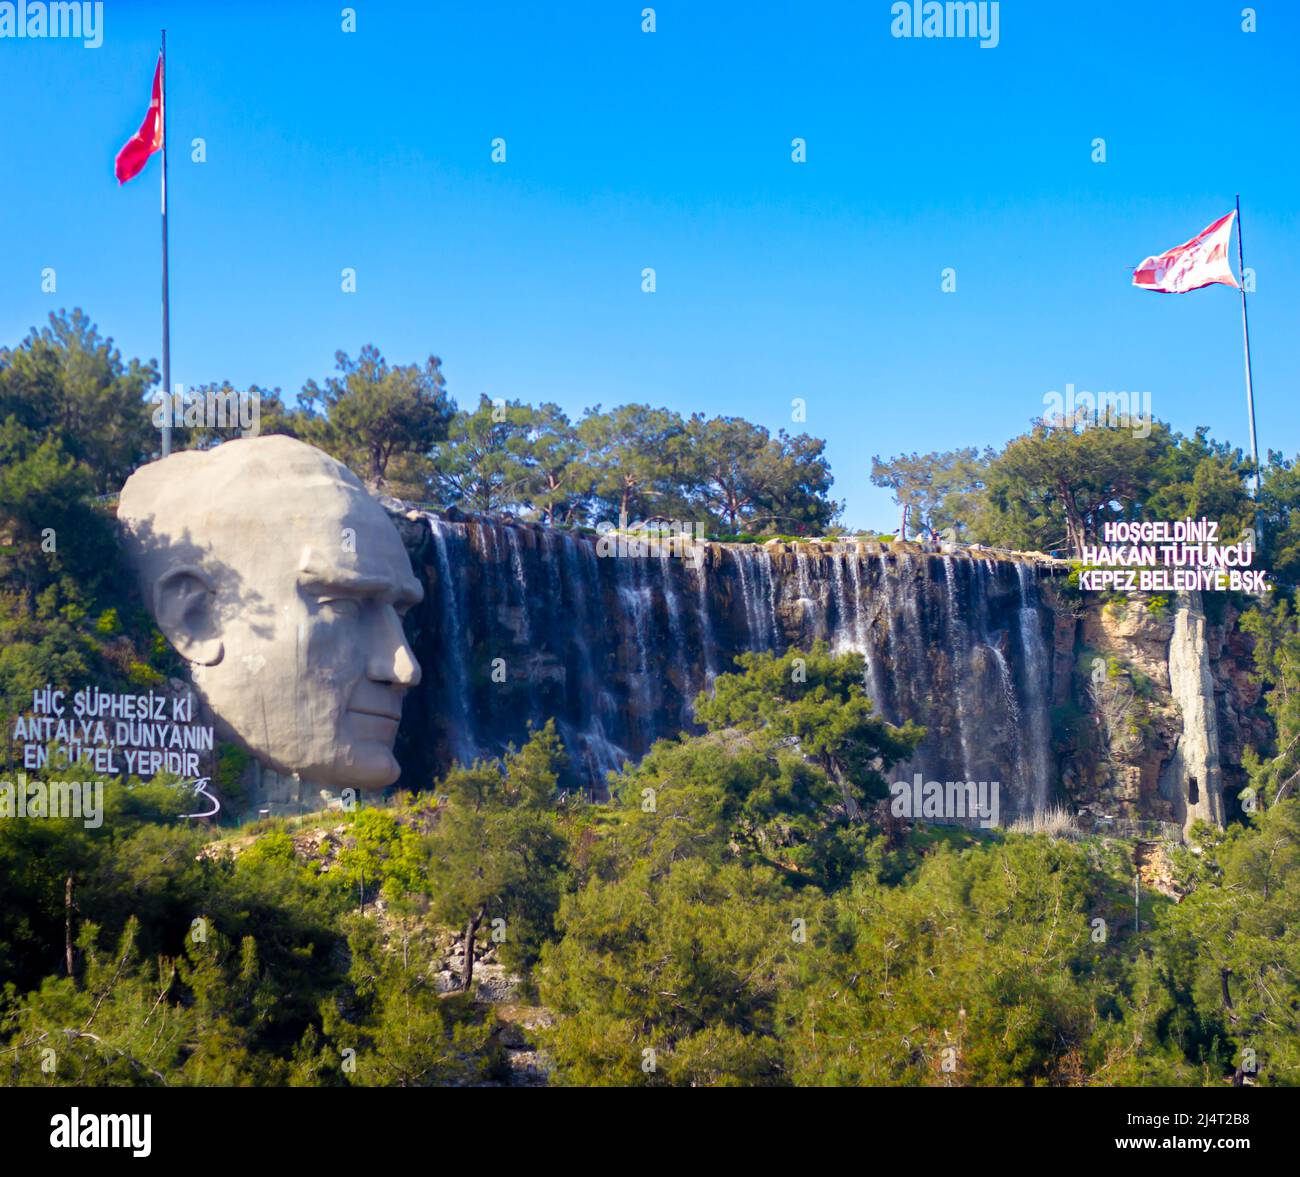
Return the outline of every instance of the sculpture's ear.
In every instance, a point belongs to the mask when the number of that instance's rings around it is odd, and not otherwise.
[[[220,638],[213,579],[197,565],[178,565],[165,571],[154,586],[154,611],[156,620],[165,637],[187,661],[209,666],[219,663],[225,651]]]

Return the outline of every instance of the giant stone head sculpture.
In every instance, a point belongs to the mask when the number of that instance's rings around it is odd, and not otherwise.
[[[404,692],[420,680],[420,669],[404,636],[401,615],[424,595],[394,524],[351,471],[318,449],[286,436],[227,441],[211,450],[180,452],[139,469],[125,484],[118,505],[128,556],[139,576],[147,605],[170,644],[190,663],[196,689],[225,733],[270,768],[330,788],[379,789],[396,781],[400,769],[392,753]]]

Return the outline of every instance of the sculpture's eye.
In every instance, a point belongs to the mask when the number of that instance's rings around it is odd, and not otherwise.
[[[319,605],[328,617],[353,619],[360,616],[360,602],[354,598],[346,597],[323,597],[318,599]]]

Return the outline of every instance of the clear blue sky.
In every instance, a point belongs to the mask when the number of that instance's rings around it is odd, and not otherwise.
[[[0,218],[0,341],[11,345],[55,307],[83,306],[128,356],[158,357],[158,160],[119,190],[112,160],[146,109],[160,26],[168,27],[173,381],[279,385],[291,403],[304,381],[331,371],[334,351],[373,341],[395,362],[441,355],[452,396],[472,405],[480,393],[581,408],[636,400],[790,426],[790,398],[807,399],[807,430],[825,437],[848,524],[893,527],[894,507],[869,481],[870,455],[1003,442],[1041,412],[1044,392],[1076,387],[1150,391],[1156,416],[1246,445],[1239,306],[1228,287],[1163,297],[1129,287],[1132,265],[1195,234],[1243,196],[1247,261],[1259,274],[1251,306],[1260,447],[1300,449],[1300,298],[1300,3],[1258,0],[1258,32],[1240,32],[1240,1],[1002,0],[999,44],[891,38],[890,0],[811,4],[660,2],[655,34],[640,31],[642,2],[356,4],[358,32],[340,31],[340,3],[154,3],[108,0],[103,46],[0,38]],[[359,292],[340,292],[342,267],[356,267]],[[188,143],[205,138],[208,162],[190,163]],[[808,141],[808,163],[790,162],[793,137]],[[943,268],[957,269],[957,293],[940,293]],[[490,142],[507,139],[507,164],[491,163]],[[657,293],[640,292],[644,266],[657,269]],[[57,269],[57,294],[40,292],[45,266]],[[1106,139],[1107,163],[1090,161],[1093,138]]]

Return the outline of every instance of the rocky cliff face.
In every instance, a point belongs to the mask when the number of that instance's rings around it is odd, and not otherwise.
[[[1090,605],[1076,620],[1075,696],[1079,719],[1069,737],[1063,760],[1066,791],[1078,808],[1097,817],[1168,822],[1185,831],[1197,818],[1220,824],[1237,811],[1237,794],[1247,782],[1242,764],[1244,748],[1265,738],[1268,726],[1261,710],[1259,685],[1247,674],[1251,663],[1249,639],[1236,626],[1238,612],[1222,597],[1192,593],[1168,601],[1141,597]]]
[[[684,557],[644,554],[579,534],[476,517],[450,520],[411,511],[396,518],[427,591],[410,624],[424,679],[409,699],[398,749],[406,786],[421,787],[455,761],[495,755],[526,738],[529,725],[554,718],[573,763],[569,784],[603,795],[605,775],[644,753],[654,740],[692,727],[691,700],[744,651],[779,651],[825,639],[833,650],[863,653],[868,691],[887,720],[920,722],[928,732],[912,763],[894,769],[894,779],[998,781],[1004,821],[1060,802],[1096,818],[1156,819],[1185,824],[1195,814],[1222,821],[1224,788],[1239,785],[1240,748],[1254,707],[1236,663],[1246,654],[1230,621],[1211,624],[1196,601],[1161,614],[1134,603],[1122,612],[1072,604],[1059,564],[987,553],[925,554],[913,545],[840,542],[696,545]],[[1185,792],[1195,776],[1196,801]],[[1107,676],[1095,682],[1100,658]]]

